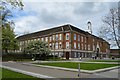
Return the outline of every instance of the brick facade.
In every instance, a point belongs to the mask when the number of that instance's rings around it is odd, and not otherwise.
[[[54,28],[42,31],[41,31],[34,33],[23,35],[16,38],[19,40],[20,46],[20,51],[21,51],[25,48],[22,46],[26,46],[29,42],[37,40],[46,41],[48,43],[49,47],[51,50],[53,54],[54,56],[54,54],[58,56],[58,57],[62,57],[63,55],[63,57],[68,59],[71,58],[85,57],[89,58],[97,56],[98,57],[107,57],[107,54],[108,56],[110,50],[110,46],[109,43],[101,38],[100,38],[89,33],[79,29],[71,25],[67,24],[68,25],[65,25]]]

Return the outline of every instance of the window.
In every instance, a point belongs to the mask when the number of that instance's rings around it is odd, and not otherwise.
[[[69,33],[66,33],[66,40],[69,40]]]
[[[77,57],[77,53],[75,51],[74,56],[75,57]]]
[[[52,48],[52,44],[50,42],[49,47]]]
[[[33,40],[36,41],[36,39]]]
[[[85,51],[87,48],[86,47],[86,43],[85,46]]]
[[[52,47],[54,50],[55,48],[55,46],[53,42]]]
[[[41,38],[38,38],[38,42],[40,39]]]
[[[94,43],[94,38],[93,41]]]
[[[76,40],[76,34],[74,34],[74,40]]]
[[[74,42],[74,49],[76,49],[76,42]]]
[[[81,36],[81,40],[83,43],[83,36]]]
[[[58,41],[58,34],[56,34],[56,41]]]
[[[51,35],[49,39],[51,43],[52,40],[52,36]]]
[[[86,42],[86,36],[85,38],[85,44]]]
[[[90,45],[88,45],[88,50],[90,50]]]
[[[66,42],[66,49],[69,49],[69,42]]]
[[[55,40],[55,35],[53,35],[53,40]]]
[[[59,40],[62,40],[62,34],[59,35]]]
[[[59,46],[60,50],[62,47],[62,43],[60,41]]]
[[[46,37],[45,39],[46,43],[48,41],[48,37]]]
[[[78,35],[78,41],[80,41],[80,35]]]
[[[55,46],[55,49],[58,49],[58,41]]]
[[[93,51],[95,51],[95,45],[93,43]]]
[[[44,41],[44,38],[41,38],[42,41]]]
[[[81,44],[82,48],[82,51],[84,49],[83,44]]]
[[[80,49],[80,43],[78,43],[78,49]]]

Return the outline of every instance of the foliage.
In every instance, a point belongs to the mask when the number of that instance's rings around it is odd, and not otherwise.
[[[2,54],[2,61],[31,61],[32,55],[33,54],[24,54],[20,52],[18,53],[12,53],[6,54]]]
[[[118,15],[119,15],[118,10],[119,9],[110,9],[109,14],[105,16],[103,20],[102,19],[103,23],[103,26],[99,29],[98,34],[99,36],[103,38],[112,43],[113,46],[117,46],[120,50],[120,42],[119,44],[120,35],[118,31],[119,31],[119,19],[120,19]]]
[[[4,25],[4,24],[9,22],[12,23],[12,21],[8,21],[8,17],[13,15],[12,14],[11,12],[13,12],[10,10],[20,7],[18,8],[23,9],[23,5],[24,6],[21,0],[1,0],[0,5],[0,10],[1,14],[2,18],[1,16],[2,20],[2,24]],[[11,7],[12,7],[12,9],[8,8]]]
[[[48,47],[48,44],[46,42],[38,41],[34,41],[30,42],[27,46],[26,49],[25,49],[27,53],[34,54],[43,54],[47,55],[52,52],[50,50]]]
[[[19,48],[18,45],[18,43],[15,37],[15,35],[13,31],[13,30],[9,24],[5,24],[7,25],[2,26],[2,49],[5,50],[6,53],[8,53],[8,50],[15,50]]]
[[[8,18],[13,15],[11,14],[13,13],[11,13],[13,9],[17,8],[20,7],[18,8],[23,9],[23,5],[24,6],[22,2],[20,1],[22,0],[1,0],[0,2],[0,6],[1,20],[2,20],[1,23],[2,24],[2,28],[1,27],[0,29],[2,29],[2,45],[2,49],[5,50],[6,53],[8,53],[8,50],[13,50],[18,49],[17,40],[15,38],[15,34],[13,30],[14,30],[13,25],[14,27],[14,22]],[[12,8],[12,9],[10,8],[11,6]]]

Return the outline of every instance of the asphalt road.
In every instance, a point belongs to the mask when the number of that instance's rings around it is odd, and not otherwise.
[[[57,78],[78,78],[78,72],[67,71],[55,69],[45,68],[41,67],[31,66],[25,65],[21,63],[9,62],[3,62],[2,65],[17,69],[18,69],[31,72],[40,74],[48,76],[51,76]],[[81,78],[118,78],[118,69],[114,69],[116,70],[113,70],[105,72],[92,74],[82,73],[80,75]]]

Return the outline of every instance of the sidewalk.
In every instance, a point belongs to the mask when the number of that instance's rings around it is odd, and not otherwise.
[[[14,68],[8,67],[9,66],[5,66],[1,65],[3,66],[0,65],[0,67],[13,71],[21,73],[35,77],[40,78],[56,78],[54,77],[53,77],[45,75],[40,74],[27,71]]]

